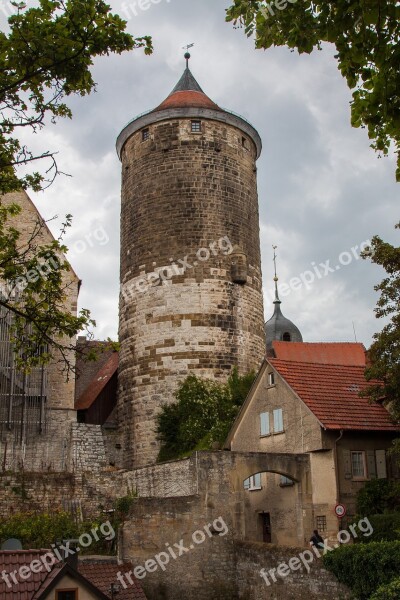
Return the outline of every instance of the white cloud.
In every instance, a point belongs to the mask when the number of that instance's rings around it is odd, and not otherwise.
[[[224,10],[230,3],[225,0],[164,0],[129,20],[128,29],[136,35],[152,34],[155,42],[155,55],[147,58],[141,51],[95,60],[94,75],[99,88],[90,98],[71,98],[74,120],[60,122],[31,140],[40,149],[59,149],[59,166],[74,178],[60,177],[50,189],[34,198],[45,217],[73,213],[75,222],[67,240],[73,246],[97,227],[103,226],[111,240],[104,246],[95,245],[72,257],[73,267],[83,280],[80,304],[91,309],[98,323],[97,336],[116,335],[118,318],[120,167],[115,151],[115,139],[122,127],[136,115],[159,104],[171,91],[184,67],[182,46],[193,41],[191,68],[203,89],[217,104],[241,113],[254,124],[263,138],[264,149],[258,165],[264,285],[269,290],[272,280],[272,243],[279,245],[281,279],[296,276],[315,262],[337,257],[340,253],[376,233],[389,240],[395,241],[394,225],[398,218],[394,159],[379,160],[371,149],[365,131],[352,129],[350,125],[349,92],[337,68],[332,48],[300,56],[283,48],[255,52],[252,41],[224,21]],[[381,278],[381,272],[361,260],[315,285],[311,291],[290,295],[282,304],[283,313],[301,327],[305,340],[332,339],[353,339],[352,321],[356,322],[358,339],[368,344],[374,331],[381,327],[372,314],[376,299],[372,286]],[[269,296],[265,308],[267,318],[272,313]],[[110,2],[116,11],[123,6],[120,0]]]

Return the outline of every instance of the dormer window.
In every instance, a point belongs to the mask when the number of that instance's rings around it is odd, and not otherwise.
[[[202,129],[200,120],[192,120],[191,123],[191,132],[194,133],[201,133]]]
[[[292,341],[291,340],[291,334],[289,332],[285,332],[282,337],[283,341],[288,342]]]

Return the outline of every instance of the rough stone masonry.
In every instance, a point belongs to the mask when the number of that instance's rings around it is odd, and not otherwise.
[[[258,368],[265,352],[256,162],[262,146],[257,132],[244,120],[218,108],[203,93],[190,91],[217,108],[208,110],[188,107],[159,110],[133,121],[122,133],[120,153],[122,164],[120,351],[119,382],[119,420],[123,435],[124,468],[141,466],[154,462],[157,456],[156,417],[162,404],[174,401],[173,394],[179,383],[190,373],[214,379],[226,380],[233,366],[237,365],[242,373]],[[168,100],[178,95],[178,105],[188,92],[180,91]]]

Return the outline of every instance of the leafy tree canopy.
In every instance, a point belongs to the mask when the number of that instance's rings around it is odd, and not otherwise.
[[[42,233],[46,226],[41,220],[34,224],[28,240],[21,239],[18,224],[21,208],[16,204],[5,203],[1,198],[7,193],[29,188],[37,191],[50,185],[59,172],[55,153],[45,148],[36,154],[20,139],[29,140],[28,134],[38,134],[48,122],[55,123],[59,117],[73,117],[65,99],[74,94],[84,96],[96,89],[91,70],[95,57],[142,47],[148,55],[152,50],[151,38],[147,36],[136,38],[126,32],[126,22],[110,11],[110,7],[102,0],[38,0],[34,7],[29,8],[27,3],[12,2],[16,13],[9,17],[7,31],[0,31],[0,278],[3,282],[0,296],[1,320],[12,312],[14,340],[20,365],[28,369],[39,362],[48,362],[54,349],[59,349],[68,369],[70,365],[65,339],[71,339],[80,331],[94,325],[88,310],[82,310],[77,318],[65,310],[67,261],[62,257],[66,250],[62,240],[65,229],[71,225],[71,216],[68,215],[59,239],[50,244],[43,244]],[[43,277],[43,263],[52,266]]]
[[[211,449],[214,443],[219,445],[224,442],[245,399],[255,378],[255,373],[250,373],[240,377],[236,368],[232,372],[226,384],[199,378],[193,375],[186,378],[175,394],[177,402],[171,405],[165,405],[158,417],[158,432],[161,445],[159,460],[169,460],[181,457],[195,450],[202,450]]]
[[[58,172],[54,154],[45,149],[40,155],[31,152],[28,146],[21,143],[18,137],[20,131],[25,128],[37,133],[44,127],[46,116],[54,122],[59,117],[73,117],[64,99],[74,94],[85,96],[96,88],[90,69],[94,58],[112,52],[117,54],[143,46],[146,53],[152,52],[151,39],[147,36],[135,38],[125,31],[126,22],[110,11],[110,6],[101,0],[39,0],[38,6],[30,8],[24,3],[11,3],[19,10],[8,19],[9,31],[0,32],[0,195],[8,192],[30,187],[37,191],[50,182]],[[25,167],[40,160],[46,160],[45,175],[37,171],[18,177],[17,168],[21,165]]]
[[[371,382],[364,394],[369,396],[373,401],[378,401],[384,398],[389,404],[396,418],[400,419],[400,248],[383,241],[380,237],[376,236],[372,239],[371,245],[364,253],[364,258],[368,258],[375,264],[382,266],[386,272],[386,276],[380,284],[375,286],[375,290],[381,293],[375,311],[377,318],[390,317],[389,323],[383,328],[381,332],[374,335],[374,340],[368,352],[370,363],[366,371],[366,379]],[[373,379],[380,381],[384,384],[374,383]],[[400,229],[400,222],[396,227]]]
[[[308,0],[273,0],[266,2],[255,0],[234,0],[227,12],[227,20],[244,27],[246,35],[255,37],[256,49],[266,49],[272,46],[287,46],[301,53],[310,53],[316,48],[320,50],[324,41],[335,44],[339,69],[353,92],[351,107],[351,122],[354,127],[366,127],[374,149],[386,155],[392,143],[398,155],[396,178],[400,182],[400,77],[399,73],[400,53],[400,4],[395,0],[341,0],[315,2]]]

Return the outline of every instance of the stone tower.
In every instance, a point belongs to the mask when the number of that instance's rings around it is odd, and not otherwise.
[[[156,416],[163,404],[174,402],[173,392],[189,373],[208,378],[226,380],[233,366],[237,365],[241,374],[258,368],[265,354],[256,163],[261,151],[261,140],[256,130],[243,118],[219,107],[206,96],[188,68],[188,53],[186,70],[171,94],[155,109],[136,118],[123,129],[117,140],[117,151],[122,163],[120,342],[119,393],[118,412],[122,435],[125,468],[141,466],[156,461],[159,446],[156,434]]]

